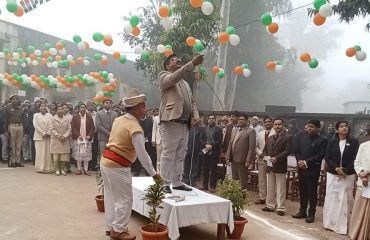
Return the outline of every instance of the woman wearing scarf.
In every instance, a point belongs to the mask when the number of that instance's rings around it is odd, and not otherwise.
[[[353,190],[356,179],[356,172],[354,168],[354,163],[358,149],[358,144],[357,140],[349,136],[349,126],[347,122],[343,121],[339,121],[335,125],[337,136],[329,140],[325,159],[328,165],[327,176],[326,196],[323,211],[323,222],[324,228],[328,229],[340,234],[347,234],[352,212],[354,200],[353,195]]]
[[[81,175],[82,171],[82,161],[84,164],[84,168],[83,173],[89,176],[88,169],[88,164],[92,157],[92,138],[94,134],[95,129],[92,117],[86,113],[86,106],[83,102],[79,106],[79,113],[73,116],[71,125],[72,129],[72,136],[74,148],[73,153],[74,158],[77,162],[78,171],[77,171],[76,175]]]

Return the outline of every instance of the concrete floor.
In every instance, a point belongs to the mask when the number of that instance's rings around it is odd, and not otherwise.
[[[0,164],[0,240],[75,240],[85,239],[94,240],[109,240],[104,234],[104,214],[97,211],[94,198],[97,193],[94,171],[91,176],[80,175],[56,176],[52,174],[41,174],[33,172],[33,166],[28,164],[23,168],[9,169],[4,164]],[[246,225],[242,239],[264,240],[271,239],[277,240],[284,239],[326,239],[339,240],[348,238],[322,229],[322,208],[318,208],[317,221],[313,224],[306,224],[303,220],[297,221],[290,217],[298,208],[298,203],[288,201],[288,210],[286,216],[281,217],[274,213],[266,213],[261,211],[261,206],[251,205],[246,213],[249,223]],[[216,238],[217,224],[203,224],[180,229],[181,240],[212,240]],[[149,221],[145,218],[133,212],[129,228],[131,232],[136,235],[137,239],[141,239],[138,228]],[[251,192],[251,200],[255,201],[256,195]]]

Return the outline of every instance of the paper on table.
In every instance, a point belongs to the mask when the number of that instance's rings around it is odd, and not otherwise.
[[[264,156],[264,160],[265,160],[268,167],[273,167],[273,165],[271,161],[271,157],[269,156]]]
[[[362,193],[362,197],[369,198],[370,198],[370,186],[366,186],[368,187],[364,187]]]

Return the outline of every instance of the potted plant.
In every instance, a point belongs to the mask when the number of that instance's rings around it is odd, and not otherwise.
[[[159,224],[160,215],[157,210],[164,207],[161,205],[165,196],[163,191],[164,187],[162,181],[157,181],[151,185],[145,190],[145,194],[143,199],[150,208],[149,213],[149,218],[151,222],[150,224],[142,226],[140,229],[142,235],[142,239],[145,240],[153,239],[158,240],[164,240],[168,239],[167,234],[168,236],[168,231],[166,226]]]
[[[96,174],[96,179],[97,183],[98,191],[99,194],[95,197],[97,207],[99,212],[103,212],[105,211],[104,204],[104,189],[103,180],[100,169],[99,169]]]
[[[219,180],[216,187],[216,194],[221,197],[227,199],[231,201],[234,219],[234,229],[231,234],[227,225],[226,229],[227,233],[229,239],[240,239],[244,229],[245,224],[249,221],[247,219],[241,216],[241,215],[249,204],[248,198],[248,194],[247,190],[243,189],[242,188],[239,180],[235,180],[226,178],[223,180]]]

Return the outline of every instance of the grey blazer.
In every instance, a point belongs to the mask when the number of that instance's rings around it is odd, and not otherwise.
[[[96,113],[95,122],[96,127],[98,132],[98,140],[101,141],[108,141],[108,134],[110,133],[114,119],[118,117],[117,113],[114,111],[110,110],[110,112],[109,114],[104,111],[106,110],[103,109]]]
[[[256,145],[256,131],[248,127],[241,130],[235,130],[232,132],[228,148],[227,147],[226,159],[232,162],[243,163],[252,163],[254,162]],[[236,135],[238,131],[241,131],[239,135],[237,137]]]

